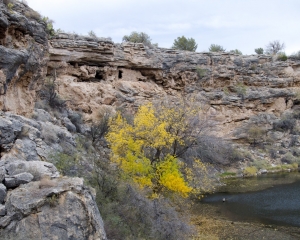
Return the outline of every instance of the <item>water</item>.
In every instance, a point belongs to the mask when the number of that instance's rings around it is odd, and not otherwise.
[[[201,202],[205,204],[210,204],[215,206],[219,215],[227,218],[233,221],[249,221],[260,222],[266,224],[273,224],[300,227],[300,173],[288,173],[290,174],[271,175],[267,175],[255,178],[227,180],[227,186],[220,188],[218,193],[207,196]],[[227,200],[223,203],[222,198]]]

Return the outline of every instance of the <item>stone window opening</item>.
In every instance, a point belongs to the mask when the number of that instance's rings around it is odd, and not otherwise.
[[[96,71],[95,79],[101,80],[105,79],[103,77],[103,73],[100,71]]]
[[[119,70],[118,74],[118,78],[121,79],[122,79],[122,77],[123,71],[121,70]]]

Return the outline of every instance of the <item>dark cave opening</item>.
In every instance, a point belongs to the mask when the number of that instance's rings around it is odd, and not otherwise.
[[[123,79],[122,78],[123,71],[121,70],[119,70],[118,77],[119,79]]]
[[[101,80],[105,79],[103,77],[103,73],[100,71],[96,71],[96,73],[95,78]]]

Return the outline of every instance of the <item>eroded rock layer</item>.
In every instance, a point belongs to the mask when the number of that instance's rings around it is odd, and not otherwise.
[[[296,93],[300,83],[300,61],[291,59],[287,61],[279,61],[274,57],[262,55],[255,55],[245,56],[228,53],[197,53],[170,49],[154,48],[150,49],[142,44],[127,43],[115,44],[108,39],[98,39],[61,33],[50,40],[50,61],[48,65],[48,75],[55,71],[58,77],[57,81],[59,92],[64,98],[70,100],[70,106],[77,110],[82,110],[86,115],[87,120],[96,119],[101,111],[112,108],[134,108],[148,101],[160,101],[167,98],[172,101],[178,101],[179,97],[183,95],[204,106],[206,113],[219,123],[218,134],[225,136],[231,136],[233,130],[243,122],[247,122],[250,117],[263,113],[273,114],[277,117],[297,104],[295,100]]]
[[[44,80],[47,61],[48,46],[47,35],[45,31],[45,23],[38,21],[26,16],[32,16],[33,10],[29,8],[21,2],[16,1],[10,11],[0,0],[0,109],[6,111],[12,111],[19,114],[25,115],[29,115],[33,108],[36,98],[36,93],[40,85]]]

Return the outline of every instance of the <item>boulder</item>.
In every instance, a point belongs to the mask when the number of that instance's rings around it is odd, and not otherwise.
[[[4,179],[6,174],[6,170],[4,166],[0,167],[0,183],[2,183]]]
[[[0,204],[0,217],[2,217],[6,215],[6,209],[5,205]]]
[[[6,216],[0,219],[0,225],[2,228],[0,231],[0,239],[92,239],[96,239],[103,240],[107,239],[105,234],[103,222],[93,196],[89,189],[83,186],[83,180],[79,178],[62,178],[51,180],[51,184],[44,180],[33,182],[20,186],[9,193],[6,203]]]
[[[8,188],[14,188],[19,186],[19,185],[28,183],[32,181],[34,177],[32,174],[25,172],[18,174],[11,177],[9,177],[5,178],[5,186]]]
[[[0,203],[1,205],[4,201],[7,193],[7,188],[6,190],[5,184],[4,186],[1,182],[0,187]]]

